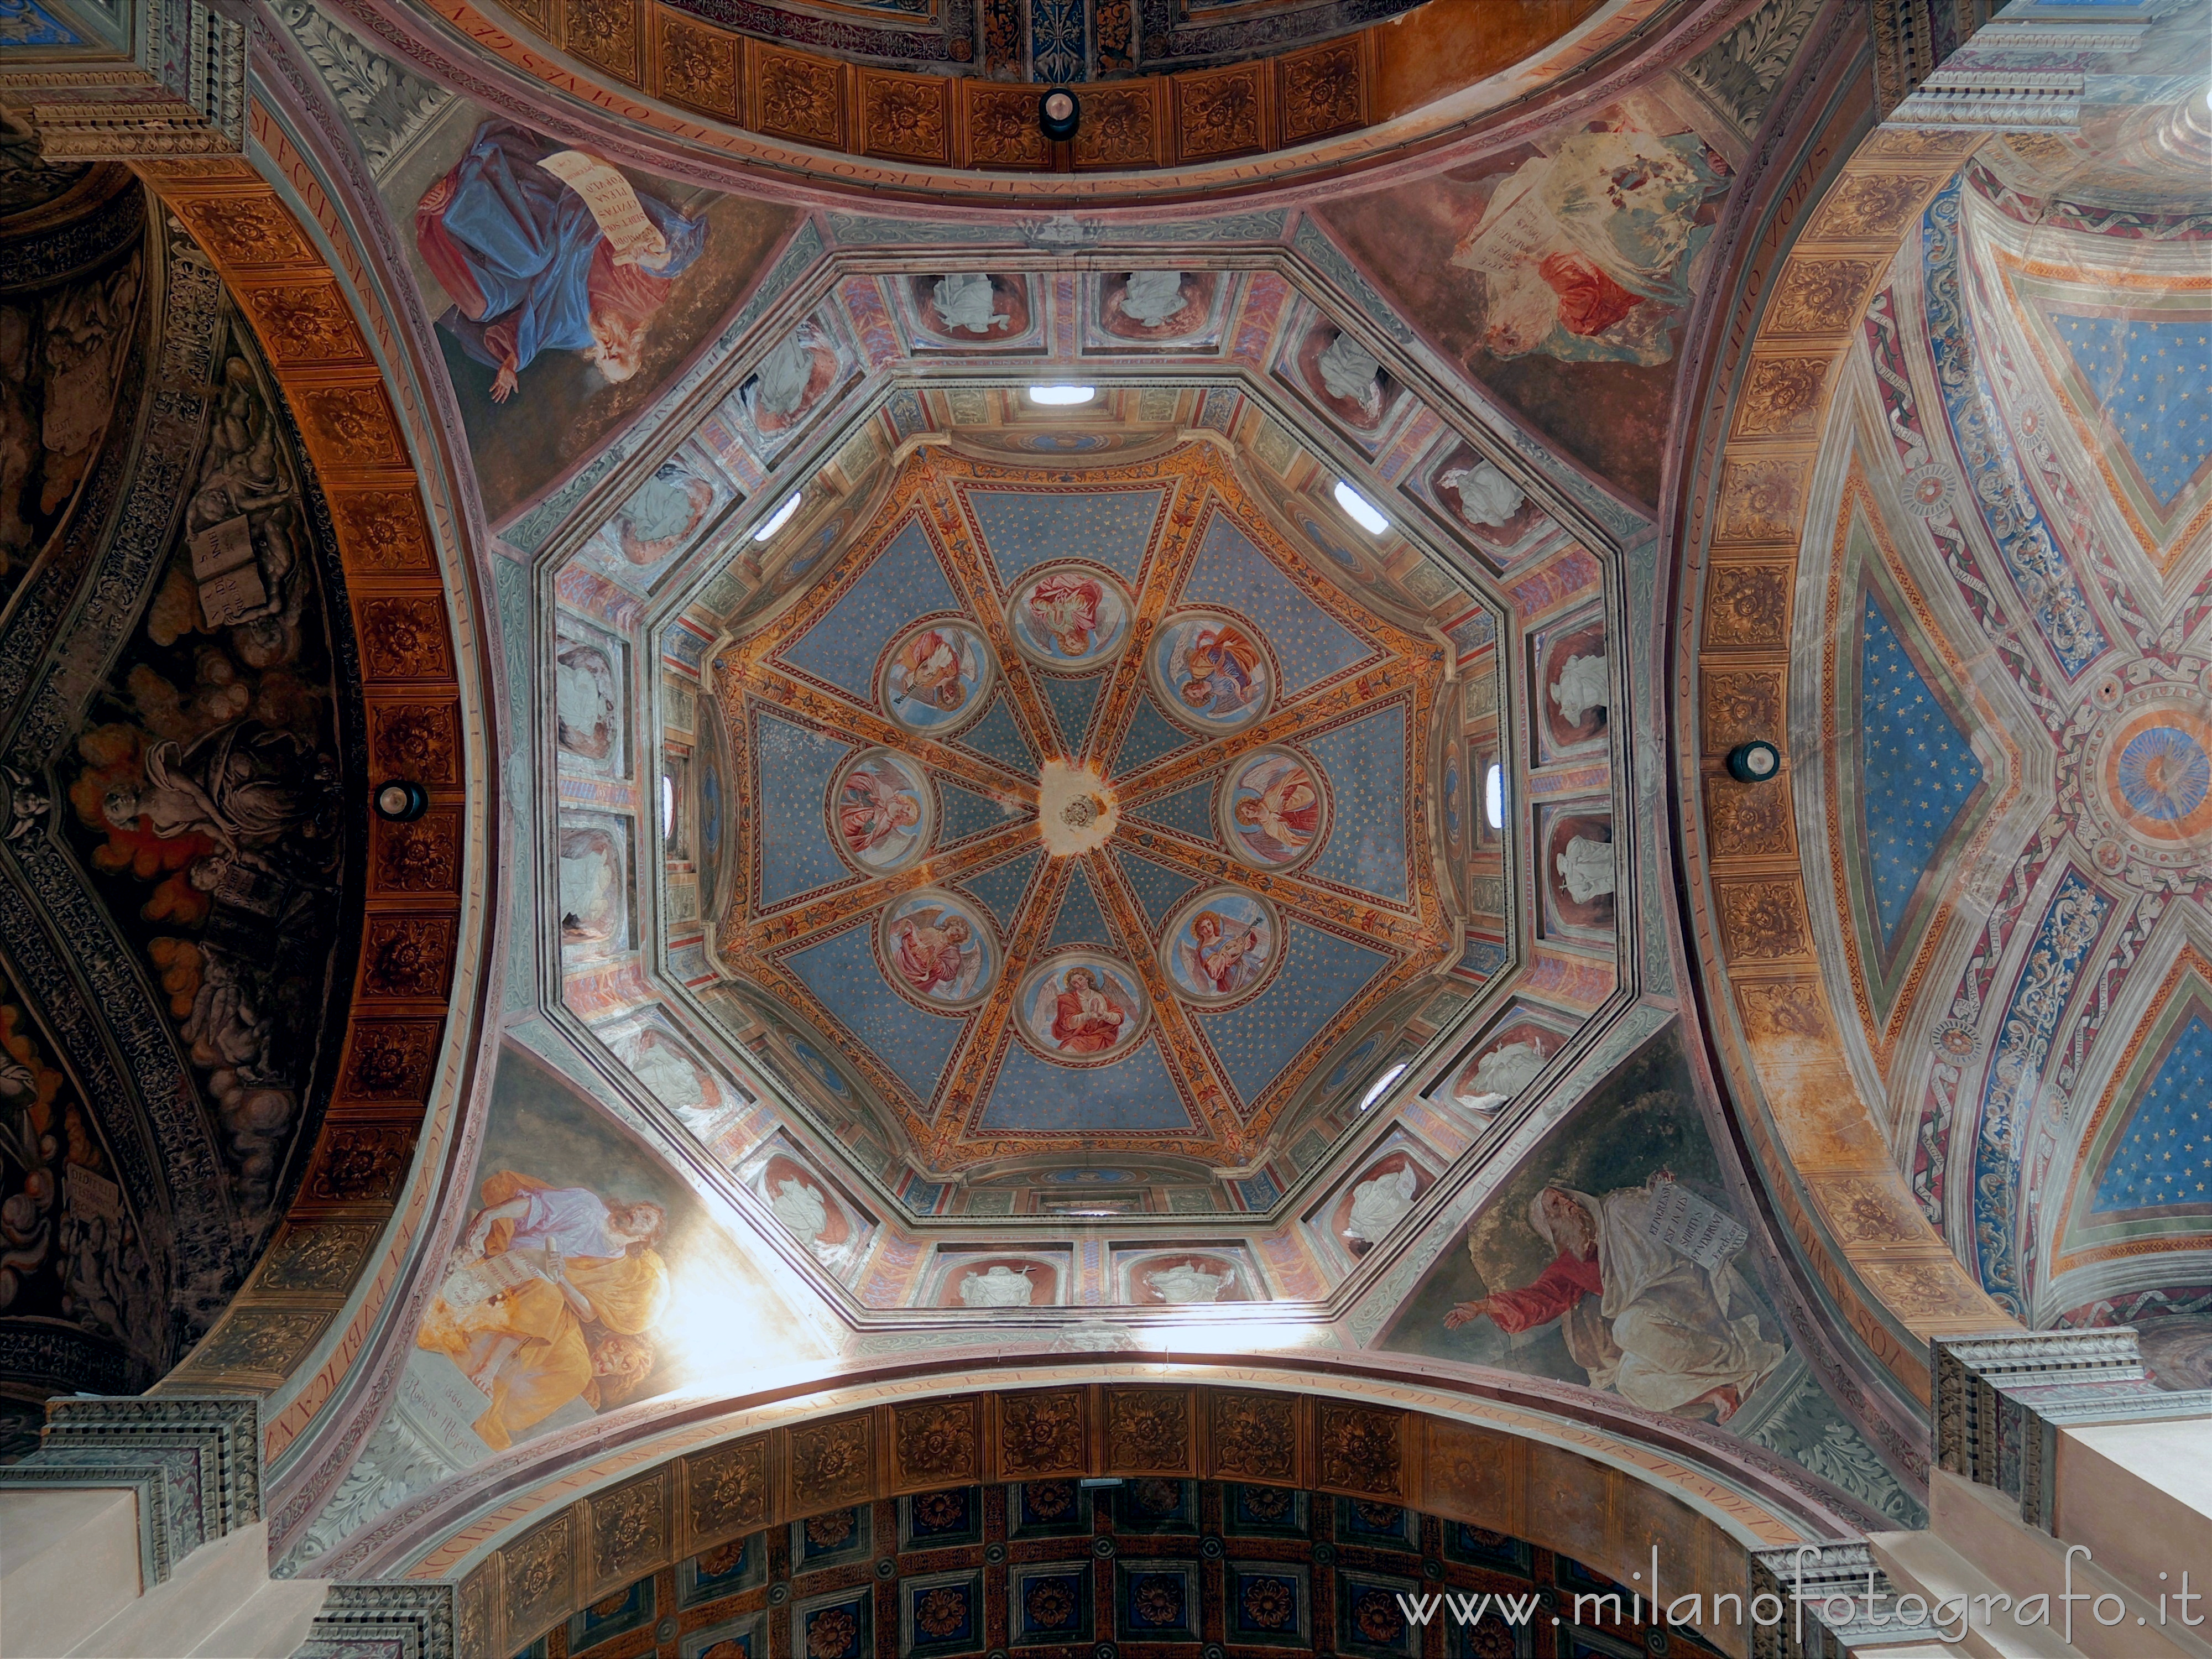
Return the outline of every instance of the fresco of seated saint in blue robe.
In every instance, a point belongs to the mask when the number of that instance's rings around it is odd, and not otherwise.
[[[704,218],[686,216],[648,192],[637,191],[638,205],[665,243],[665,251],[626,264],[620,258],[581,194],[538,163],[565,148],[505,120],[483,123],[458,163],[424,193],[416,210],[416,245],[430,270],[454,302],[438,319],[471,357],[496,370],[491,397],[502,404],[514,391],[519,375],[542,350],[577,350],[609,383],[628,380],[640,368],[647,328],[668,295],[672,279],[698,259],[707,240]]]

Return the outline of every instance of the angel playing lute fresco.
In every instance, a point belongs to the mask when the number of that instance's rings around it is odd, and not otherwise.
[[[1188,927],[1188,938],[1177,944],[1177,963],[1187,982],[1194,988],[1202,986],[1216,995],[1229,995],[1255,981],[1264,967],[1268,950],[1265,921],[1246,922],[1209,908],[1193,918]]]
[[[574,349],[609,382],[627,381],[639,371],[648,328],[669,296],[672,280],[697,260],[706,244],[706,223],[634,188],[612,167],[585,152],[568,149],[507,121],[484,122],[456,166],[424,191],[415,213],[416,244],[424,263],[454,303],[438,320],[470,356],[495,370],[490,397],[503,404],[517,388],[520,375],[542,350]]]

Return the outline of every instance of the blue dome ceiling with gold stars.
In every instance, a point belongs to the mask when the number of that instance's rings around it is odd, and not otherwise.
[[[1151,460],[1073,473],[1010,467],[926,447],[904,464],[841,567],[714,659],[714,683],[750,812],[740,816],[718,945],[723,969],[770,994],[861,1073],[905,1130],[917,1164],[945,1171],[1064,1146],[1249,1165],[1318,1063],[1376,1006],[1452,958],[1455,920],[1436,881],[1425,783],[1446,662],[1433,642],[1356,603],[1283,535],[1213,445],[1186,442]]]

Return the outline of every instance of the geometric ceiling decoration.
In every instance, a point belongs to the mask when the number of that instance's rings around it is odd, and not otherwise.
[[[2212,1210],[2212,1028],[2201,1007],[2193,1008],[2183,1027],[2172,1036],[2165,1053],[2115,1138],[2112,1152],[2099,1177],[2090,1208],[2096,1214],[2184,1206]]]
[[[1952,714],[1923,678],[1882,604],[1869,587],[1864,603],[1860,693],[1861,793],[1874,900],[1885,945],[1891,942],[1959,812],[1984,779],[1981,766]]]
[[[2116,316],[2087,316],[2052,312],[2049,319],[2064,342],[2086,387],[2100,398],[2097,407],[2123,445],[2139,477],[2161,507],[2169,504],[2195,477],[2212,452],[2212,350],[2203,325]]]
[[[1186,441],[1128,465],[1008,465],[927,446],[902,464],[842,562],[793,603],[718,651],[710,674],[750,811],[738,816],[716,965],[848,1061],[890,1109],[918,1169],[937,1177],[997,1161],[1123,1151],[1235,1170],[1264,1160],[1272,1133],[1334,1047],[1382,1004],[1452,959],[1457,898],[1437,886],[1428,796],[1431,728],[1456,710],[1435,644],[1355,599],[1280,532],[1213,444]]]
[[[2108,283],[2087,269],[2069,283],[2026,275],[2000,259],[2023,335],[2081,445],[2086,458],[2133,540],[2161,571],[2173,570],[2179,558],[2212,522],[2212,306],[2202,293],[2130,293],[2139,283],[2116,271]]]

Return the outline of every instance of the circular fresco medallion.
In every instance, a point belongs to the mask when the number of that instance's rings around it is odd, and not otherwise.
[[[1278,677],[1270,654],[1258,630],[1243,619],[1218,611],[1182,611],[1164,617],[1146,657],[1158,700],[1179,721],[1203,733],[1220,733],[1240,730],[1261,718],[1269,707]]]
[[[1061,1064],[1080,1066],[1106,1063],[1127,1052],[1139,1040],[1149,1022],[1149,1001],[1136,970],[1123,962],[1092,951],[1070,951],[1055,954],[1034,969],[1023,981],[1016,1008],[1016,1029],[1027,1044],[1044,1057]]]
[[[2061,799],[2078,801],[2082,815],[2075,828],[2097,868],[2139,885],[2155,884],[2169,872],[2198,866],[2212,846],[2212,705],[2191,684],[2163,682],[2123,691],[2109,712],[2098,712],[2066,767],[2073,780],[2062,776]]]
[[[2212,783],[2212,762],[2197,734],[2183,725],[2160,723],[2143,726],[2120,747],[2113,770],[2115,787],[2126,811],[2145,833],[2157,835],[2191,818],[2203,804]]]
[[[1224,1006],[1255,994],[1270,976],[1281,955],[1281,925],[1273,906],[1261,896],[1241,888],[1224,886],[1206,890],[1179,908],[1163,933],[1160,948],[1163,968],[1179,997],[1200,1006]]]
[[[894,986],[924,1007],[942,1011],[967,1008],[983,1001],[995,983],[1001,961],[995,934],[978,907],[943,890],[924,889],[905,895],[884,908],[879,920],[878,943],[884,972]]]
[[[1018,649],[1030,659],[1048,667],[1077,669],[1092,666],[1116,656],[1128,637],[1134,608],[1121,584],[1103,570],[1088,565],[1059,564],[1036,568],[1015,582],[1008,604],[1008,624]]]
[[[910,758],[885,748],[867,749],[849,760],[834,776],[827,806],[830,838],[845,861],[865,874],[881,875],[904,869],[917,860],[929,847],[934,826],[933,793],[920,767]]]
[[[993,683],[994,665],[989,648],[981,635],[967,623],[941,619],[919,623],[900,637],[883,659],[878,673],[878,701],[893,721],[909,731],[932,737],[947,737],[972,723],[983,712]]]
[[[1300,864],[1315,854],[1326,838],[1329,825],[1329,800],[1321,770],[1296,750],[1269,747],[1246,755],[1224,775],[1218,802],[1218,818],[1225,842],[1240,860],[1263,871],[1282,871]]]

